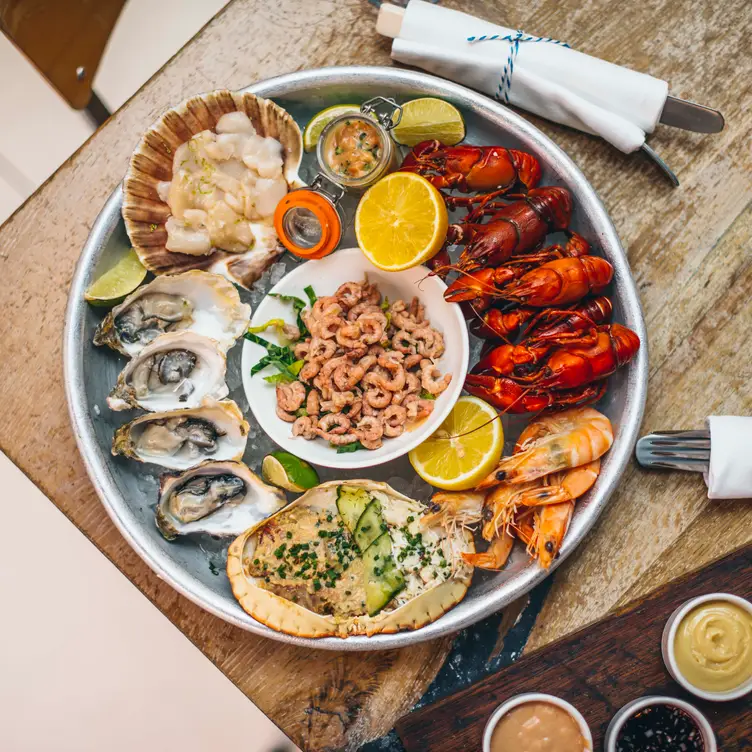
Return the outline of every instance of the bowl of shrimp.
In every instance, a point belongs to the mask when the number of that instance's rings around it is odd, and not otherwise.
[[[299,265],[278,282],[259,304],[251,320],[252,340],[245,340],[242,358],[242,380],[249,407],[262,430],[280,447],[313,464],[331,468],[348,469],[375,467],[404,455],[437,430],[461,394],[469,359],[469,342],[466,324],[458,306],[446,306],[443,295],[447,285],[422,266],[399,272],[385,272],[372,265],[356,247]]]

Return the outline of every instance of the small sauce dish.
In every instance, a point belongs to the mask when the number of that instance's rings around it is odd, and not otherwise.
[[[744,670],[747,656],[752,654],[752,603],[736,595],[724,593],[712,593],[688,600],[673,612],[665,625],[662,637],[662,656],[667,669],[674,680],[689,692],[700,698],[711,701],[727,701],[737,699],[752,691],[752,676],[748,676],[737,686],[722,691],[705,688],[693,684],[681,669],[682,660],[687,661],[694,651],[705,649],[711,652],[707,661],[719,673],[722,668],[711,662],[716,650],[724,650],[728,670]],[[683,647],[682,656],[677,656],[677,635],[686,639],[686,635],[681,633],[686,619],[692,619],[694,614],[694,622],[690,625],[695,631],[704,630],[695,637],[703,642]],[[704,615],[699,611],[703,606],[708,610],[715,604],[729,608],[732,617],[737,617],[741,611],[749,615],[749,620],[742,623],[732,618],[732,624],[723,623],[723,613],[718,617],[711,613]],[[735,661],[726,654],[731,647],[745,652]],[[695,669],[702,676],[703,666],[699,663]]]
[[[492,738],[499,723],[512,710],[526,704],[535,703],[549,704],[566,712],[575,722],[584,741],[582,752],[592,752],[593,746],[592,735],[588,725],[581,713],[570,703],[558,697],[540,693],[524,693],[511,698],[499,706],[490,717],[484,730],[482,745],[483,752],[493,752]]]
[[[684,712],[695,724],[701,735],[703,745],[702,752],[719,752],[713,731],[708,721],[703,714],[693,706],[682,700],[667,696],[647,696],[635,700],[627,704],[616,713],[609,724],[604,738],[604,752],[617,752],[620,733],[629,720],[639,712],[648,708],[663,705],[671,706]]]

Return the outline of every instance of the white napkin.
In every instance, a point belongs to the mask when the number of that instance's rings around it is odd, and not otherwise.
[[[398,36],[393,43],[392,58],[465,85],[553,121],[600,136],[626,154],[642,147],[646,134],[653,131],[659,119],[668,94],[668,86],[665,82],[575,51],[557,42],[524,35],[516,45],[509,41],[491,40],[468,42],[468,37],[519,36],[517,31],[493,24],[464,13],[418,0],[409,0]],[[505,68],[510,86],[503,85],[502,78]]]
[[[708,499],[729,499],[752,498],[752,417],[720,416],[710,416],[707,421],[710,432],[711,450],[709,472],[703,475],[708,486]]]

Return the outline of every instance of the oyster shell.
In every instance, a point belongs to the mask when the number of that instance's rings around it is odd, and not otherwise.
[[[215,272],[247,288],[253,283],[283,250],[270,221],[252,221],[249,228],[253,237],[251,249],[238,253],[211,249],[207,255],[202,247],[199,255],[169,251],[166,246],[168,239],[166,224],[171,215],[170,206],[162,199],[165,195],[163,186],[160,194],[160,185],[173,178],[173,158],[179,147],[196,135],[206,130],[215,131],[219,119],[229,112],[245,112],[259,136],[275,138],[282,146],[283,176],[289,190],[303,185],[298,175],[303,150],[301,133],[293,118],[275,103],[251,94],[219,90],[191,98],[165,113],[144,135],[133,154],[124,182],[123,216],[130,239],[143,264],[156,274],[172,274],[192,269],[203,269]]]
[[[251,311],[250,305],[242,304],[236,287],[222,276],[197,270],[193,270],[180,274],[162,276],[139,288],[109,312],[97,328],[94,339],[94,345],[106,345],[129,357],[136,355],[147,345],[164,333],[178,331],[191,331],[216,340],[224,351],[228,350],[248,327]]]
[[[435,620],[462,600],[470,584],[473,569],[461,559],[461,552],[475,552],[472,536],[465,528],[422,517],[428,512],[426,506],[399,493],[386,484],[367,480],[347,480],[323,483],[307,492],[268,519],[260,522],[234,540],[228,549],[227,572],[233,592],[243,609],[256,620],[275,630],[296,636],[316,638],[330,636],[370,635],[419,628]],[[338,488],[342,485],[366,489],[371,497],[379,500],[384,521],[388,527],[395,559],[404,575],[407,586],[396,593],[384,609],[374,616],[359,612],[354,615],[324,613],[305,606],[327,589],[320,587],[326,572],[316,588],[316,579],[291,579],[288,594],[299,602],[273,591],[266,581],[252,574],[267,548],[279,545],[279,550],[304,549],[300,530],[307,528],[316,546],[319,561],[326,562],[328,541],[339,536]],[[410,540],[416,541],[418,531],[426,547],[423,554],[409,553]],[[279,563],[286,568],[284,577],[298,577],[297,564],[292,567],[283,558]],[[348,564],[346,587],[350,588],[358,558]],[[435,557],[441,557],[446,563],[435,567]],[[326,531],[326,527],[334,527],[334,533]],[[319,528],[312,519],[320,520]],[[343,596],[352,595],[347,589]]]
[[[280,490],[266,484],[242,462],[226,461],[208,461],[180,474],[167,474],[161,477],[159,499],[156,512],[156,523],[163,536],[169,540],[181,535],[204,533],[219,536],[231,536],[267,518],[286,504],[286,499]]]
[[[230,400],[219,402],[208,397],[199,407],[144,415],[118,428],[113,438],[112,454],[126,456],[141,462],[148,462],[172,469],[183,470],[193,467],[208,459],[217,461],[241,459],[246,447],[249,426],[235,402]]]
[[[225,382],[226,362],[225,354],[214,340],[187,331],[163,334],[130,360],[118,377],[117,383],[106,400],[111,409],[117,411],[138,407],[151,412],[198,407],[206,397],[221,399],[227,396],[229,390]]]

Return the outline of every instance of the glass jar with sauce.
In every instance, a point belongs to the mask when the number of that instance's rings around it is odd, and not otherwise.
[[[362,104],[360,113],[342,115],[334,119],[323,129],[316,150],[320,172],[329,180],[353,192],[362,192],[397,167],[398,157],[397,147],[388,133],[400,122],[402,110],[394,100],[382,97],[375,97]]]
[[[665,664],[672,678],[691,693],[706,700],[723,701],[736,699],[752,691],[752,604],[739,596],[723,593],[712,593],[689,600],[677,609],[669,619],[664,629],[662,641],[662,652]]]
[[[483,752],[593,752],[592,736],[587,723],[577,709],[565,700],[551,695],[535,693],[527,693],[516,696],[499,706],[490,718],[485,728],[483,738]]]

